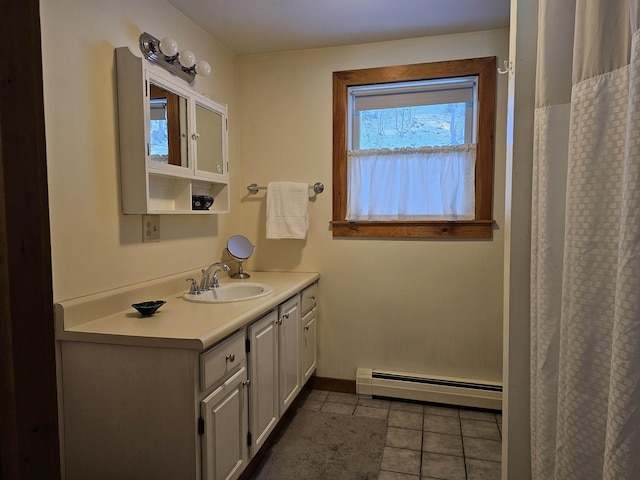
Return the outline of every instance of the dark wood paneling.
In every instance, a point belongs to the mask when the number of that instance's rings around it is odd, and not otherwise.
[[[61,478],[58,433],[53,311],[45,140],[39,7],[39,0],[27,0],[19,2],[2,1],[2,27],[0,31],[0,44],[4,46],[0,76],[0,388],[0,466],[2,479],[40,479],[53,480]]]

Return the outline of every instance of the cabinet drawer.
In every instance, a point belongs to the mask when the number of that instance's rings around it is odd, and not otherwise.
[[[317,282],[304,289],[301,293],[301,310],[302,314],[304,314],[312,309],[316,304],[317,286]]]
[[[241,366],[245,365],[245,337],[244,330],[242,330],[200,355],[200,382],[201,390],[204,391],[217,384]]]

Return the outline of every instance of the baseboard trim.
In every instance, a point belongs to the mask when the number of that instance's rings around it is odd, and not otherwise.
[[[349,393],[356,394],[356,381],[354,380],[341,379],[325,377],[318,377],[314,375],[309,381],[312,389],[345,393]]]

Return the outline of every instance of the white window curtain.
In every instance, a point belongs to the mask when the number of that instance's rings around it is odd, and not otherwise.
[[[454,146],[365,150],[348,151],[347,179],[348,183],[347,211],[346,220],[379,220],[383,221],[402,220],[459,220],[475,218],[475,170],[476,144]]]
[[[531,444],[532,476],[533,480],[640,480],[640,34],[638,30],[639,0],[539,0],[538,45],[532,214],[531,351]]]

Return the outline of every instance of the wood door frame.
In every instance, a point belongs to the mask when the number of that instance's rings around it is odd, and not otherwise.
[[[0,30],[0,42],[4,47],[0,94],[0,479],[61,479],[56,379],[54,321],[44,116],[39,0],[12,2],[2,0],[3,26]]]

